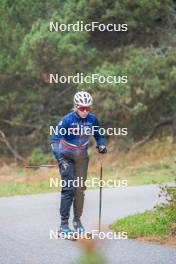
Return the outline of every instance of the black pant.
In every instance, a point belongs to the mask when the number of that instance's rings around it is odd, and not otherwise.
[[[68,220],[69,218],[71,205],[73,204],[74,221],[75,221],[79,220],[82,215],[84,203],[84,192],[86,188],[85,184],[84,184],[87,178],[87,174],[89,158],[88,155],[82,156],[63,155],[62,157],[66,160],[69,165],[65,172],[60,169],[60,171],[61,177],[63,181],[62,182],[63,186],[61,192],[60,214],[61,216],[61,224],[68,224]],[[74,187],[74,180],[78,180],[78,187]]]

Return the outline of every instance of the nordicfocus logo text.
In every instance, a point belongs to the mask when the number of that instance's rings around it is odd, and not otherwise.
[[[78,31],[83,32],[83,31],[88,32],[98,31],[102,32],[106,31],[111,32],[124,32],[128,30],[128,25],[126,24],[115,24],[111,23],[105,24],[99,22],[95,22],[85,23],[82,21],[78,21],[75,23],[74,24],[70,23],[66,24],[67,23],[62,23],[50,21],[49,28],[50,32],[67,32],[71,31],[78,32]]]
[[[57,126],[50,126],[50,135],[60,135],[62,136],[67,135],[71,135],[84,136],[82,135],[93,136],[97,134],[95,133],[99,133],[101,135],[105,135],[114,136],[112,135],[120,136],[124,136],[128,135],[128,129],[126,128],[108,128],[106,129],[102,127],[96,126],[94,126],[90,127],[81,125],[73,128],[72,127],[66,128],[62,127],[60,128]]]
[[[74,180],[68,179],[66,180],[62,179],[59,177],[56,178],[50,177],[50,181],[49,186],[51,188],[66,188],[64,187],[73,188],[95,188],[99,187],[108,188],[124,188],[128,187],[128,180],[106,179],[105,181],[104,179],[100,180],[101,179],[97,178],[94,177],[90,179],[86,179],[86,180],[82,177],[78,178]]]
[[[78,73],[75,75],[68,75],[70,76],[61,75],[60,77],[58,73],[54,74],[50,73],[52,74],[49,74],[49,82],[50,84],[55,83],[59,83],[63,84],[66,83],[71,84],[69,83],[79,84],[88,83],[86,84],[103,83],[101,84],[105,83],[112,84],[112,83],[119,84],[125,84],[129,81],[128,80],[127,76],[118,76],[114,75],[106,76],[101,75],[94,73],[96,74],[86,75],[85,77],[84,73]]]
[[[90,231],[92,232],[85,232],[81,233],[74,231],[76,232],[71,232],[69,233],[71,234],[67,235],[63,232],[61,233],[60,238],[61,239],[65,239],[71,237],[69,238],[82,239],[101,239],[99,240],[107,239],[111,240],[113,239],[120,240],[128,239],[128,233],[124,231],[125,232],[114,232],[108,231],[110,232],[99,231],[95,229],[94,229]],[[58,232],[59,231],[50,229],[49,236],[50,240],[53,239],[58,239]]]

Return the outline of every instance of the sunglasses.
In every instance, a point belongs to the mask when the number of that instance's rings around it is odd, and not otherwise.
[[[86,112],[84,111],[89,112],[91,109],[91,107],[87,106],[88,107],[84,106],[77,106],[78,110],[82,111],[80,112]]]

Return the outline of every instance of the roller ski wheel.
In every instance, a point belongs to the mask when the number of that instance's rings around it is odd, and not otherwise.
[[[78,221],[73,221],[73,224],[74,230],[78,235],[78,239],[92,239],[92,233],[90,232],[86,232],[85,229],[82,224],[80,220],[76,220]]]
[[[58,238],[65,240],[75,241],[77,240],[77,236],[76,232],[72,230],[67,226],[62,227],[61,225],[59,232],[58,230]]]
[[[78,221],[73,221],[73,225],[75,232],[81,233],[80,234],[85,232],[85,229],[82,224],[80,220],[76,220]]]
[[[88,239],[88,240],[92,239],[92,233],[90,232],[85,232],[84,230],[83,235],[83,239]]]

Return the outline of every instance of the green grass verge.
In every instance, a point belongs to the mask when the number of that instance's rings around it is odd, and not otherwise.
[[[167,182],[173,182],[175,179],[176,164],[170,163],[166,163],[160,162],[162,163],[149,164],[147,163],[137,168],[125,169],[121,170],[119,169],[115,169],[110,166],[106,167],[104,167],[103,172],[103,179],[105,180],[112,179],[116,180],[120,180],[124,179],[128,181],[128,185],[136,185],[155,184],[159,184]],[[93,175],[90,176],[92,177],[99,177],[99,171],[97,171],[97,173]]]
[[[1,184],[0,187],[0,195],[1,197],[8,196],[21,195],[36,194],[43,193],[56,192],[56,189],[49,188],[49,181],[47,180],[43,181],[42,181],[35,183],[9,183]]]
[[[167,205],[162,208],[158,208],[150,211],[145,211],[144,213],[140,213],[133,215],[131,215],[116,221],[116,222],[110,225],[110,227],[113,231],[118,232],[123,232],[123,231],[128,233],[128,238],[137,238],[154,236],[158,236],[161,238],[167,236],[171,236],[173,231],[173,226],[175,229],[175,225],[176,217],[175,213],[171,211],[169,206]]]
[[[175,180],[175,176],[176,164],[170,163],[166,163],[160,162],[162,163],[150,164],[144,164],[140,167],[129,169],[118,170],[113,167],[109,166],[104,166],[103,171],[103,178],[105,181],[109,179],[116,181],[116,187],[122,187],[122,180],[127,180],[128,186],[133,185],[158,184],[168,182],[172,182]],[[45,178],[38,181],[36,181],[37,174],[42,174],[42,171],[30,171],[26,172],[23,168],[18,167],[14,169],[9,167],[7,170],[6,175],[10,175],[14,173],[15,177],[11,181],[5,182],[1,182],[0,187],[0,197],[17,195],[30,194],[45,193],[52,192],[56,192],[60,189],[55,187],[53,188],[49,188],[49,181],[50,175],[52,178],[52,171],[50,171],[46,174]],[[99,170],[96,173],[88,174],[88,179],[93,178],[93,177],[99,179]],[[26,180],[28,176],[29,172],[31,179],[30,177],[30,182]],[[55,178],[59,171],[55,171],[54,178]],[[35,179],[32,182],[32,176]],[[98,187],[98,183],[96,187],[94,188]]]

